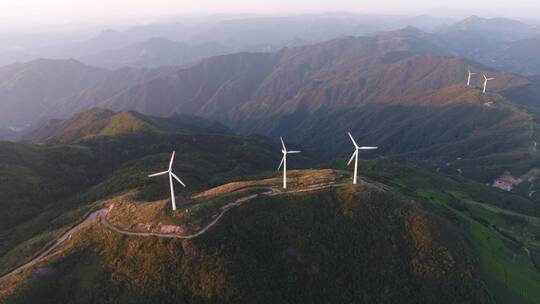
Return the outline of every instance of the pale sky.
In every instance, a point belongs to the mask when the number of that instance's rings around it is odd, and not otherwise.
[[[99,24],[113,25],[118,24],[145,23],[176,16],[230,13],[285,14],[332,12],[411,14],[419,14],[428,13],[441,15],[446,12],[453,14],[459,12],[465,15],[470,12],[484,16],[495,16],[522,17],[540,20],[540,0],[520,0],[506,1],[484,0],[448,0],[442,1],[422,0],[290,0],[0,0],[0,32],[19,29],[37,29],[42,26],[69,24],[73,23],[94,25]]]

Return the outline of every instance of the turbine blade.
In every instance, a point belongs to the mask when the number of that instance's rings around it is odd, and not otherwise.
[[[277,170],[279,171],[281,168],[284,162],[286,155],[285,153],[283,157],[284,158],[282,158],[279,166]]]
[[[294,154],[301,153],[301,151],[287,151],[287,154]]]
[[[283,151],[287,151],[282,137],[280,136],[281,143],[282,145]]]
[[[148,177],[154,177],[166,174],[170,171],[162,171],[164,172],[155,173],[157,174],[148,175]]]
[[[486,81],[488,80],[488,79],[484,73],[483,76]]]
[[[187,187],[186,186],[175,174],[171,172],[171,174],[183,187]]]
[[[351,133],[349,131],[348,134],[355,147],[359,147],[358,146]]]
[[[360,147],[357,149],[362,150],[374,150],[379,148],[377,147],[370,147],[364,146],[366,147]]]
[[[356,155],[358,152],[356,149],[355,151],[352,155],[348,163],[347,164],[348,167],[354,159]]]
[[[173,169],[172,168],[173,163],[175,155],[175,151],[173,151],[169,166],[169,170]]]

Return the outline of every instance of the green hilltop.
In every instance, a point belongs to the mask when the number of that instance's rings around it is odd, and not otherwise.
[[[146,198],[159,198],[167,195],[168,184],[164,179],[148,179],[145,175],[164,170],[170,158],[170,153],[176,149],[177,155],[174,170],[190,187],[178,191],[193,192],[226,182],[240,179],[271,169],[279,160],[279,155],[273,155],[274,146],[263,138],[244,138],[222,132],[222,126],[203,119],[175,116],[170,119],[157,119],[164,127],[152,132],[132,132],[107,135],[84,136],[68,144],[36,144],[0,142],[0,169],[2,173],[0,187],[0,206],[3,211],[0,215],[0,273],[4,273],[41,252],[66,230],[95,208],[91,203],[134,188],[140,189],[140,196]],[[141,121],[155,121],[153,118],[134,113],[128,115],[121,113],[110,117],[137,117]]]
[[[167,200],[146,200],[131,192],[97,204],[114,204],[107,217],[111,224],[125,231],[163,233],[163,227],[181,227],[175,232],[185,236],[210,225],[206,232],[196,237],[184,239],[124,235],[98,223],[80,231],[58,250],[58,254],[7,280],[0,294],[8,303],[104,302],[119,303],[284,303],[300,302],[323,303],[375,302],[386,303],[539,303],[540,220],[535,216],[540,209],[522,196],[505,192],[465,180],[461,180],[390,161],[362,162],[360,185],[351,185],[350,174],[340,170],[294,170],[290,172],[291,186],[287,191],[280,190],[280,176],[234,182],[190,195],[198,203],[185,205],[176,213],[170,213]],[[214,225],[210,224],[224,209],[225,213]],[[528,204],[530,209],[522,210],[521,204]]]

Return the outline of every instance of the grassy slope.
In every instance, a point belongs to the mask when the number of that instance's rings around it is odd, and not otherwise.
[[[115,137],[98,137],[86,140],[75,146],[44,146],[6,143],[1,145],[0,152],[3,157],[0,164],[4,169],[6,182],[1,184],[2,190],[0,204],[6,212],[1,213],[2,217],[0,233],[0,273],[4,273],[18,264],[34,256],[61,233],[70,227],[96,206],[94,202],[134,188],[141,188],[140,199],[158,199],[167,196],[167,181],[161,178],[151,179],[146,178],[147,173],[162,171],[167,164],[173,149],[178,149],[174,170],[188,185],[187,191],[195,192],[223,182],[237,179],[266,170],[279,160],[279,155],[273,156],[270,151],[273,147],[261,139],[245,139],[229,135],[203,134],[129,134]],[[209,151],[206,147],[217,147]]]
[[[70,202],[61,200],[73,193],[83,190],[97,176],[96,171],[92,166],[94,159],[92,153],[86,148],[77,146],[67,147],[54,147],[7,143],[0,143],[0,170],[2,174],[0,185],[0,208],[4,211],[0,212],[0,273],[5,271],[36,254],[48,243],[55,238],[64,230],[89,211],[89,206],[74,206]],[[55,208],[49,207],[56,201]]]
[[[490,294],[499,303],[539,303],[540,271],[534,268],[540,252],[540,219],[534,215],[538,209],[525,197],[507,193],[472,182],[452,178],[392,162],[362,162],[361,173],[382,184],[363,181],[360,190],[347,186],[334,190],[325,190],[315,194],[302,193],[268,198],[262,198],[231,211],[218,225],[201,238],[191,241],[144,239],[121,237],[100,229],[91,233],[91,239],[75,246],[74,253],[68,250],[66,258],[57,260],[53,264],[58,273],[52,277],[31,281],[28,292],[19,293],[18,301],[29,301],[53,288],[51,280],[62,279],[73,295],[90,294],[93,299],[103,299],[98,291],[117,301],[121,299],[137,303],[129,294],[135,292],[138,301],[170,300],[208,302],[234,302],[241,298],[261,302],[254,294],[255,288],[268,300],[297,302],[301,299],[339,299],[346,302],[357,297],[367,300],[383,302],[405,296],[398,285],[385,293],[375,287],[366,289],[366,283],[353,275],[344,279],[345,285],[335,285],[339,274],[331,272],[337,269],[343,271],[336,262],[323,272],[320,263],[336,258],[347,259],[340,250],[371,255],[399,246],[392,235],[403,228],[417,247],[409,254],[391,258],[409,261],[409,267],[416,267],[415,276],[430,274],[430,280],[416,281],[394,269],[405,284],[414,284],[409,286],[422,301],[445,298],[454,303],[462,294],[440,296],[439,288],[469,292],[472,285],[480,293],[467,295],[467,299],[488,300],[475,278],[481,278]],[[194,212],[192,216],[200,223],[207,221],[225,201],[237,197],[238,192],[260,191],[260,186],[278,183],[279,178],[253,183],[234,183],[195,195],[204,204],[188,207],[194,211],[198,208],[209,212]],[[125,212],[128,218],[145,208],[151,211],[141,221],[157,219],[176,224],[188,219],[166,213],[167,201],[152,204],[134,205],[126,201],[124,212],[134,208],[135,213]],[[93,264],[102,283],[92,278],[85,288],[78,281],[88,281],[77,269],[84,266],[69,261],[80,253],[104,265]],[[354,258],[347,265],[361,274],[382,272],[369,265],[350,265],[366,258]],[[339,175],[322,174],[301,187],[329,178],[348,183]],[[342,217],[369,220],[371,224],[359,223],[349,227]],[[117,224],[129,228],[134,222],[117,214]],[[310,269],[317,269],[326,281],[314,281]],[[162,268],[162,263],[181,269],[180,274],[168,274],[169,267]],[[383,277],[369,278],[384,286],[393,286]],[[64,291],[52,295],[55,301],[67,301]],[[453,279],[447,271],[469,269]],[[351,280],[363,282],[362,288],[348,285]],[[355,236],[366,234],[372,234],[366,239],[355,241]],[[274,269],[277,264],[289,263],[287,269]],[[354,294],[342,292],[348,288],[361,290]],[[390,225],[382,237],[381,223]],[[403,195],[398,195],[383,185],[390,185]],[[348,241],[339,246],[340,238],[346,234]],[[162,298],[152,290],[159,290],[168,296]],[[266,253],[281,248],[281,255]],[[452,287],[447,285],[457,283],[469,286]],[[342,291],[338,296],[329,285]],[[431,250],[429,254],[421,252],[425,246]],[[422,202],[422,209],[411,200]],[[317,262],[314,268],[309,263],[310,259]],[[456,268],[456,258],[461,264],[462,268]],[[279,284],[285,277],[288,285]],[[103,278],[116,278],[113,282]],[[525,248],[531,253],[530,259]]]
[[[528,257],[527,250],[535,257],[540,249],[540,221],[537,204],[523,197],[464,180],[460,181],[421,169],[385,162],[375,164],[366,162],[364,169],[368,176],[400,188],[411,196],[424,199],[426,204],[441,214],[446,214],[450,218],[458,219],[466,224],[462,229],[478,258],[484,279],[495,298],[502,303],[540,303],[540,267]],[[532,214],[537,216],[527,216],[520,212]]]
[[[177,203],[180,211],[175,213],[171,212],[169,199],[151,202],[142,202],[136,200],[136,194],[117,197],[107,202],[107,204],[114,204],[114,208],[109,214],[109,219],[115,226],[126,229],[156,232],[160,232],[159,228],[163,225],[176,225],[182,228],[187,234],[196,232],[213,220],[214,216],[217,216],[226,205],[239,199],[269,191],[270,187],[274,187],[284,192],[288,192],[317,186],[327,183],[334,183],[343,181],[344,175],[333,170],[290,170],[288,174],[288,189],[283,191],[281,176],[259,180],[234,182],[225,184],[194,195],[188,199],[194,202],[182,207],[181,197]],[[149,229],[141,229],[139,224],[149,224]]]
[[[104,302],[119,303],[296,303],[300,302],[321,303],[373,302],[382,303],[415,303],[419,302],[446,303],[489,303],[489,298],[476,278],[474,266],[456,229],[440,217],[424,212],[418,204],[380,184],[362,181],[359,187],[346,186],[314,192],[296,193],[272,197],[262,197],[232,210],[221,222],[202,237],[188,241],[125,237],[96,226],[75,239],[61,255],[48,264],[51,270],[48,275],[40,275],[29,281],[6,303],[21,303],[68,302],[76,299],[78,303]]]
[[[169,117],[156,117],[144,115],[134,111],[116,113],[112,111],[98,108],[93,109],[77,114],[73,117],[60,123],[49,130],[40,130],[42,134],[36,132],[34,141],[38,141],[50,143],[62,143],[66,144],[75,143],[85,139],[90,139],[97,136],[112,136],[124,134],[150,132],[155,133],[215,133],[226,134],[231,133],[229,129],[219,123],[192,116],[175,114]]]

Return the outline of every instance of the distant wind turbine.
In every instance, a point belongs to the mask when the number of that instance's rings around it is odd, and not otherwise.
[[[172,168],[175,155],[175,151],[173,151],[172,156],[170,160],[169,167],[167,171],[165,171],[150,175],[147,177],[154,177],[163,175],[168,174],[170,183],[171,199],[172,207],[173,211],[176,211],[176,204],[174,192],[173,182],[173,178],[177,180],[182,186],[186,187],[186,185],[172,172]]]
[[[353,160],[354,159],[355,160],[354,171],[353,184],[357,184],[358,167],[359,151],[362,150],[374,150],[379,148],[377,147],[367,147],[363,146],[363,147],[358,146],[358,145],[353,137],[349,131],[348,134],[355,148],[355,150],[349,161],[347,165],[349,166]]]
[[[280,164],[278,168],[278,172],[280,170],[283,165],[283,189],[286,189],[287,187],[287,154],[294,154],[302,152],[300,151],[287,151],[287,150],[282,137],[280,137],[282,148],[283,157]]]
[[[488,81],[494,80],[496,78],[488,78],[484,73],[483,75],[484,79],[485,79],[483,87],[483,91],[484,95],[486,93],[487,85]]]
[[[469,68],[468,73],[467,87],[468,86],[470,86],[471,78],[472,75],[476,75],[476,73],[472,73]]]

